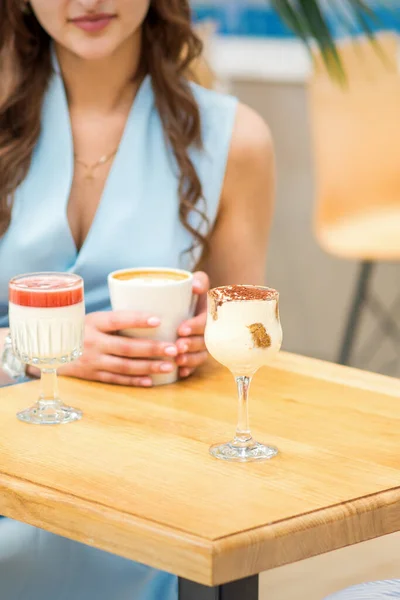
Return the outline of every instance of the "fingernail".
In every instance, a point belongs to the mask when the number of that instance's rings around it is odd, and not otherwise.
[[[190,374],[190,369],[186,368],[183,369],[182,368],[180,374],[182,378],[183,376],[184,378],[189,376]]]
[[[179,349],[181,353],[185,353],[188,352],[189,348],[188,344],[184,343],[180,343],[179,345]]]
[[[186,326],[185,326],[181,328],[180,331],[182,335],[187,336],[191,334],[191,328]]]
[[[187,360],[187,357],[184,355],[179,358],[179,364],[182,365],[186,364]]]
[[[155,317],[151,317],[147,320],[147,324],[151,326],[159,326],[161,322],[159,318]]]
[[[141,380],[141,385],[145,387],[151,387],[152,385],[152,380],[150,378],[146,378]]]
[[[166,373],[172,372],[174,368],[175,367],[171,364],[169,363],[165,363],[160,366],[160,371]]]
[[[165,348],[165,354],[169,356],[177,356],[178,352],[176,347],[174,346],[169,346]]]

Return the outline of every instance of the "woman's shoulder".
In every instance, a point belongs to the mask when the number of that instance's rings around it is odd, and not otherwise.
[[[202,87],[191,82],[192,89],[199,106],[205,132],[212,130],[218,136],[228,124],[231,141],[231,154],[233,159],[243,156],[250,158],[261,151],[267,153],[272,152],[272,138],[270,130],[262,116],[250,107],[240,102],[236,97]]]
[[[275,182],[275,160],[273,140],[269,127],[263,118],[256,111],[244,104],[238,104],[236,117],[231,139],[221,200],[231,206],[240,205],[245,205],[247,211],[253,201],[254,214],[262,215],[263,207],[269,209],[273,201]],[[269,215],[266,215],[266,223]]]
[[[253,109],[245,104],[239,103],[237,107],[235,122],[232,134],[229,162],[237,167],[241,166],[246,169],[250,165],[256,166],[253,163],[258,163],[262,165],[266,160],[270,161],[273,157],[274,152],[272,135],[268,125],[262,116]]]

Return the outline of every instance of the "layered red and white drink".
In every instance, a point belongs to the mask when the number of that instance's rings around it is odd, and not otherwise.
[[[82,350],[84,317],[85,313],[83,283],[80,277],[70,274],[38,274],[24,275],[11,280],[9,288],[9,320],[14,353],[25,363],[36,365],[59,365],[77,358]]]
[[[56,369],[60,366],[76,359],[81,355],[83,347],[85,310],[83,281],[81,277],[72,274],[45,272],[17,276],[9,282],[9,318],[11,342],[14,354],[24,363],[38,367],[41,371],[41,390],[39,398],[35,405],[19,413],[18,418],[24,422],[42,424],[57,424],[70,422],[80,419],[82,415],[81,411],[64,405],[58,397]]]

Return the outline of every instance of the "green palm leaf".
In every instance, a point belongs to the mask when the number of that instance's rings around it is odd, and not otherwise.
[[[331,76],[343,83],[345,79],[345,73],[336,47],[335,40],[329,25],[327,12],[323,10],[322,5],[327,6],[327,3],[320,0],[271,0],[273,7],[287,25],[310,49],[312,44],[316,43],[320,50],[326,66]],[[360,27],[373,43],[377,44],[371,26],[371,22],[377,21],[377,17],[365,0],[342,0],[338,2],[330,2],[329,7],[329,15],[334,16],[349,33],[353,33],[356,27]]]

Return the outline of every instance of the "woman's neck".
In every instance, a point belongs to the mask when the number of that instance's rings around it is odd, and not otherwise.
[[[64,81],[69,105],[72,111],[85,111],[89,109],[98,114],[106,115],[123,107],[127,104],[131,104],[139,86],[140,82],[136,76],[138,72],[141,52],[141,30],[119,47],[115,53],[103,59],[95,60],[84,60],[58,44],[54,46]]]

